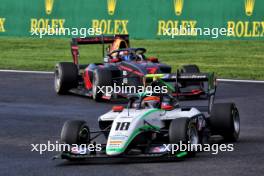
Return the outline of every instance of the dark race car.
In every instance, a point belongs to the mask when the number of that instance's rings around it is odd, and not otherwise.
[[[117,98],[119,96],[125,97],[130,92],[110,93],[105,90],[107,86],[113,87],[113,85],[122,87],[127,86],[135,86],[136,88],[140,86],[145,86],[145,75],[150,74],[162,74],[171,73],[171,66],[159,62],[158,58],[150,57],[145,57],[146,49],[144,48],[130,48],[128,35],[117,35],[113,36],[92,37],[84,38],[73,38],[71,44],[71,49],[73,58],[73,62],[61,62],[55,65],[55,90],[57,94],[63,94],[70,92],[81,95],[89,96],[98,101],[105,99]],[[83,65],[79,64],[78,60],[79,52],[79,45],[83,45],[86,44],[103,44],[103,50],[104,63],[94,63]],[[199,82],[193,83],[184,82],[179,84],[178,86],[177,96],[198,96],[204,94],[203,84]],[[199,73],[199,68],[195,65],[187,65],[182,67],[181,72],[184,73]],[[107,49],[107,53],[105,54],[104,44],[110,44]]]

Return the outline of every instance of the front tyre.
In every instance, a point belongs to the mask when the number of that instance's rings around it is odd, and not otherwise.
[[[217,103],[219,104],[214,104],[212,110],[210,120],[211,129],[213,133],[214,134],[223,136],[226,141],[233,142],[237,141],[239,137],[240,129],[240,121],[238,109],[236,107],[234,103]]]
[[[173,120],[172,120],[169,127],[169,142],[172,144],[180,144],[178,143],[186,144],[191,143],[189,144],[194,144],[194,145],[199,143],[199,137],[197,128],[195,123],[191,122],[192,121],[188,118],[178,118]],[[192,151],[186,151],[188,152],[188,156],[192,156],[191,157],[195,156],[195,149],[194,151],[192,147]]]
[[[65,122],[61,131],[61,141],[65,142],[67,144],[71,144],[69,145],[75,144],[79,144],[77,145],[84,144],[88,144],[90,141],[90,131],[88,126],[86,122],[81,120],[69,120]]]
[[[78,86],[78,71],[77,67],[74,63],[66,62],[63,62],[56,64],[54,74],[54,87],[57,94],[66,94],[69,90]]]

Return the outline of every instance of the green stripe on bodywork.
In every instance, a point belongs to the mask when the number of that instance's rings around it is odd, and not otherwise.
[[[157,126],[155,126],[145,125],[141,127],[136,129],[135,130],[131,135],[127,141],[124,145],[124,147],[120,148],[108,148],[107,147],[106,152],[124,152],[127,147],[135,137],[143,131],[146,130],[152,130],[150,129],[158,130],[161,128]],[[158,111],[163,111],[159,109],[152,109],[148,111],[141,116],[140,119],[143,119],[150,114]]]
[[[174,92],[175,90],[174,86],[173,86],[168,83],[165,82],[167,81],[163,81],[162,78],[163,78],[167,75],[165,74],[148,74],[144,76],[147,78],[152,78],[153,81],[157,81],[165,85],[169,90]]]
[[[182,153],[179,153],[175,156],[179,158],[187,155],[189,153],[185,152],[180,152]]]
[[[171,85],[171,84],[164,82],[166,81],[160,80],[158,81],[160,82],[166,86],[167,86],[167,88],[171,91],[175,92],[175,90],[174,86]]]
[[[148,78],[153,78],[154,81],[158,79],[159,77],[159,79],[165,76],[165,74],[146,74],[145,77]]]
[[[139,93],[137,94],[141,97],[144,97],[148,94],[145,92],[141,92],[143,93]]]
[[[160,109],[154,108],[156,109],[152,109],[143,114],[140,118],[140,119],[144,118],[150,114],[158,111],[163,111]]]

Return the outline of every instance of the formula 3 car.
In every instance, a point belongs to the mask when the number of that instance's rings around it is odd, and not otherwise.
[[[213,82],[210,83],[210,74],[179,74],[177,79],[174,74],[165,78],[178,80],[185,79],[189,81],[206,81],[209,85],[206,92],[208,96],[208,110],[203,112],[194,107],[186,107],[180,106],[179,102],[174,97],[169,94],[162,94],[150,96],[144,94],[128,95],[128,104],[126,108],[122,106],[115,106],[108,112],[102,115],[98,118],[99,126],[101,130],[97,131],[90,131],[88,123],[83,120],[70,120],[65,122],[61,132],[61,141],[70,145],[77,144],[81,146],[81,144],[96,144],[95,139],[100,135],[105,135],[106,139],[106,143],[102,145],[102,151],[90,151],[85,148],[79,147],[75,147],[63,152],[56,157],[69,160],[81,160],[92,161],[96,159],[119,158],[149,158],[161,160],[167,159],[172,160],[188,156],[194,156],[195,151],[182,151],[172,154],[171,149],[168,144],[177,144],[181,143],[197,144],[204,143],[205,139],[213,135],[220,135],[226,140],[233,142],[238,141],[240,129],[239,113],[234,103],[214,103],[215,86]],[[156,75],[156,81],[159,82],[158,78],[166,79],[161,75]]]
[[[126,35],[117,35],[115,36],[94,37],[82,38],[72,38],[71,49],[73,58],[73,62],[63,62],[56,64],[55,71],[54,84],[55,90],[57,94],[65,94],[69,92],[76,94],[92,97],[94,100],[99,101],[103,99],[108,99],[120,97],[126,97],[128,94],[123,92],[119,93],[103,93],[99,91],[98,87],[113,86],[115,84],[119,86],[144,86],[144,76],[147,74],[171,73],[171,66],[159,62],[158,58],[151,57],[147,58],[145,55],[146,49],[142,48],[130,48],[128,36]],[[84,45],[87,44],[103,44],[103,50],[104,63],[94,63],[82,65],[78,62],[79,52],[79,45]],[[204,88],[202,83],[198,82],[178,82],[180,83],[178,94],[180,96],[199,96],[204,94]],[[199,73],[200,71],[197,65],[184,65],[181,70],[182,73]],[[106,55],[105,53],[104,44],[111,44],[107,49]]]

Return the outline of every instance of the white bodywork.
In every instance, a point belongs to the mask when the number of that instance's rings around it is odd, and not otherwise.
[[[110,111],[103,115],[99,117],[98,121],[113,121],[112,125],[107,142],[106,151],[106,155],[118,155],[124,152],[132,140],[139,134],[144,130],[158,130],[164,127],[164,120],[170,120],[183,117],[188,118],[196,117],[203,114],[195,108],[186,109],[184,110],[180,108],[177,108],[170,111],[166,111],[161,109],[125,109],[121,112],[116,112]]]

